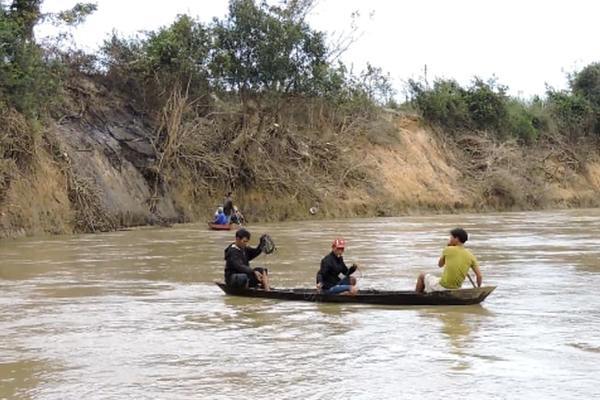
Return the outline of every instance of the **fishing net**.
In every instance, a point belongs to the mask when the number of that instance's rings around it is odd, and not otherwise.
[[[271,237],[267,234],[263,234],[265,235],[262,235],[260,241],[262,248],[263,252],[266,254],[270,254],[274,252],[276,248],[275,244]]]

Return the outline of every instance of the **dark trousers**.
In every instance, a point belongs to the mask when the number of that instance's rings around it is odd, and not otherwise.
[[[260,286],[260,283],[253,272],[250,276],[244,273],[235,273],[229,276],[228,286],[236,288],[246,288],[244,287],[256,288]],[[263,272],[268,274],[268,269],[259,267],[252,270],[257,271],[262,274]]]

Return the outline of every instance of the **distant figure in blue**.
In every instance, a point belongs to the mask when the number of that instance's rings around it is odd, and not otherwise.
[[[221,225],[227,224],[228,222],[227,218],[224,213],[223,211],[223,207],[219,207],[214,217],[213,223]]]

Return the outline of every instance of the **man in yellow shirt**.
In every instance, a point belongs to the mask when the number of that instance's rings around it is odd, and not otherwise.
[[[418,278],[415,291],[420,293],[456,289],[461,288],[462,284],[470,269],[474,270],[477,280],[477,286],[480,287],[482,283],[482,277],[477,260],[473,254],[468,250],[464,248],[464,244],[468,239],[468,234],[463,228],[455,228],[450,233],[450,238],[447,247],[443,250],[442,255],[438,262],[438,266],[444,268],[441,278],[434,275],[421,273]]]

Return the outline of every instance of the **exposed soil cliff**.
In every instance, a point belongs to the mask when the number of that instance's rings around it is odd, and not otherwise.
[[[600,162],[597,147],[588,143],[567,144],[545,139],[533,146],[521,146],[513,142],[498,142],[480,135],[448,135],[423,123],[418,117],[383,110],[367,118],[354,120],[340,119],[321,104],[290,103],[275,110],[256,105],[224,110],[212,117],[190,122],[176,115],[177,107],[173,107],[161,124],[137,112],[99,86],[86,82],[73,89],[73,101],[66,115],[49,123],[38,138],[30,167],[23,169],[11,164],[3,164],[0,210],[0,236],[31,234],[113,230],[124,226],[205,220],[211,215],[226,190],[233,189],[236,202],[250,221],[357,216],[385,216],[411,213],[504,210],[600,205]],[[312,206],[318,210],[314,217],[308,211]]]

